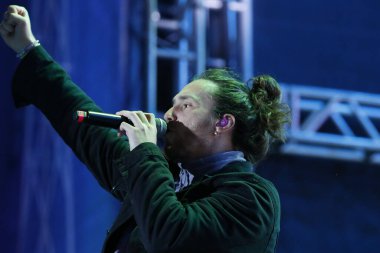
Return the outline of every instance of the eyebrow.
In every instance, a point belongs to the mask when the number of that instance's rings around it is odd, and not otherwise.
[[[199,103],[198,99],[194,96],[190,95],[180,95],[182,96],[175,97],[172,99],[172,103],[174,104],[176,100],[185,100],[190,99],[197,103]]]

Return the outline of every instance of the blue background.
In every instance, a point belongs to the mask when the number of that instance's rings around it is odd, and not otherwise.
[[[43,116],[32,107],[16,110],[13,105],[10,87],[11,79],[18,62],[12,51],[0,42],[0,174],[0,252],[99,252],[105,237],[106,229],[111,225],[119,204],[100,188],[87,170],[72,155],[51,129]],[[280,82],[379,93],[380,67],[380,2],[376,0],[345,0],[293,1],[267,0],[254,2],[254,52],[255,74],[271,74]],[[312,252],[380,252],[380,167],[367,164],[273,154],[258,166],[257,172],[276,183],[282,200],[282,231],[279,238],[278,253]],[[29,7],[34,33],[45,47],[68,71],[74,80],[106,111],[113,112],[122,109],[132,109],[144,108],[142,84],[145,80],[144,55],[142,48],[144,44],[144,1],[113,0],[109,1],[94,0],[90,1],[13,1],[3,0],[0,4],[1,13],[5,10],[7,5],[15,3]]]

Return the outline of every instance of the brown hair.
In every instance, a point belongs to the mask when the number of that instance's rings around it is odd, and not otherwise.
[[[241,81],[235,73],[230,70],[224,69],[209,69],[194,78],[194,80],[204,79],[215,83],[218,87],[214,93],[215,105],[214,111],[216,117],[220,117],[224,114],[232,114],[235,118],[235,127],[233,135],[233,143],[237,148],[243,152],[247,160],[256,163],[262,159],[267,153],[271,143],[275,140],[286,141],[284,125],[290,121],[290,110],[288,106],[281,102],[281,90],[279,85],[275,79],[267,75],[258,76],[249,80],[246,84]],[[251,88],[247,85],[253,83]]]

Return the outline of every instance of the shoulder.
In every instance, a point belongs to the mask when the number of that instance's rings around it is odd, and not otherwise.
[[[207,179],[216,191],[224,194],[228,194],[233,197],[240,198],[254,199],[256,201],[266,203],[273,205],[279,205],[279,195],[277,190],[274,184],[270,181],[262,177],[256,173],[252,169],[252,164],[248,162],[236,162],[228,165],[220,171],[214,175],[210,175]]]

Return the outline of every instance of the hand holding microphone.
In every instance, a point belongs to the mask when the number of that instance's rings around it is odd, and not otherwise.
[[[79,123],[84,123],[117,129],[121,131],[126,133],[129,139],[131,150],[133,149],[141,143],[145,142],[149,142],[156,143],[156,133],[157,131],[157,136],[161,136],[165,135],[167,129],[167,125],[164,120],[159,118],[155,118],[153,114],[147,114],[140,112],[121,111],[116,114],[111,114],[89,111],[84,111],[80,110],[74,115],[74,119]],[[152,129],[154,127],[157,129]]]

